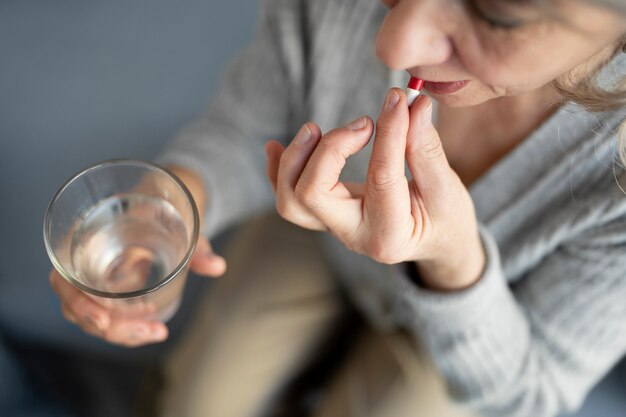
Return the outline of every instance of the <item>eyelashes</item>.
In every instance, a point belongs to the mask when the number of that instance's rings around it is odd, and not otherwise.
[[[470,12],[471,12],[476,19],[485,24],[490,28],[494,30],[512,31],[521,27],[526,23],[520,19],[511,17],[496,16],[492,11],[487,12],[482,4],[480,6],[476,0],[468,0],[466,3]]]

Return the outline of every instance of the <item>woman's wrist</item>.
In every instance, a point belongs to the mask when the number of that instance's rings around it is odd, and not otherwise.
[[[433,260],[415,262],[420,284],[432,290],[447,292],[448,291],[459,291],[470,287],[480,280],[485,268],[486,262],[486,255],[480,238],[477,234],[476,238],[472,244],[463,246],[463,251],[457,254],[451,253],[447,254],[444,258]]]
[[[202,180],[201,176],[191,169],[179,166],[170,165],[166,167],[183,182],[190,192],[195,202],[201,217],[202,218],[206,205],[206,193],[203,180]]]

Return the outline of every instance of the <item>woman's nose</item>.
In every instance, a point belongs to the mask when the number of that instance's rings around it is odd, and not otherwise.
[[[451,25],[444,18],[445,3],[440,0],[401,0],[389,11],[379,31],[376,41],[376,51],[379,58],[389,67],[393,69],[406,69],[419,66],[436,65],[446,62],[453,53],[453,49],[449,33]]]

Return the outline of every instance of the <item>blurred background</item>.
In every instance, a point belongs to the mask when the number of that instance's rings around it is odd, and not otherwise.
[[[134,0],[81,1],[3,0],[0,7],[0,416],[155,416],[150,394],[161,384],[157,365],[180,337],[197,304],[198,297],[210,289],[210,281],[190,276],[181,310],[171,323],[171,339],[165,343],[141,349],[117,348],[86,335],[62,318],[58,301],[47,282],[50,265],[42,242],[42,223],[45,210],[54,192],[70,175],[95,162],[118,156],[151,160],[179,129],[201,112],[216,89],[221,71],[253,36],[259,9],[258,0]],[[626,374],[623,364],[596,388],[578,416],[624,417]]]
[[[76,0],[5,0],[0,3],[0,217],[0,417],[40,415],[123,416],[134,414],[152,415],[151,410],[137,410],[136,392],[149,392],[158,381],[152,370],[181,335],[200,295],[210,287],[208,280],[190,276],[182,309],[171,323],[172,336],[167,343],[140,349],[117,348],[86,335],[63,319],[57,298],[48,285],[49,262],[42,241],[42,221],[48,202],[57,188],[71,175],[94,162],[116,157],[151,160],[182,126],[202,112],[216,89],[221,72],[239,50],[253,38],[260,5],[257,0],[134,0]]]

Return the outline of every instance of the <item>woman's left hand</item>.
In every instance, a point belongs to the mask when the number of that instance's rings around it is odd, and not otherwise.
[[[416,261],[422,282],[433,289],[454,290],[470,286],[480,277],[486,261],[479,235],[474,207],[468,191],[447,161],[439,136],[432,123],[432,104],[427,96],[420,97],[409,109],[403,90],[390,89],[379,117],[365,184],[344,183],[338,180],[347,158],[366,146],[373,133],[373,122],[367,117],[361,117],[350,124],[322,135],[319,127],[312,123],[305,124],[287,149],[275,141],[268,142],[266,149],[268,156],[268,175],[276,195],[277,212],[285,219],[307,229],[328,231],[351,250],[368,256],[378,262],[392,264],[407,261]],[[405,177],[405,159],[411,173],[412,179]]]

